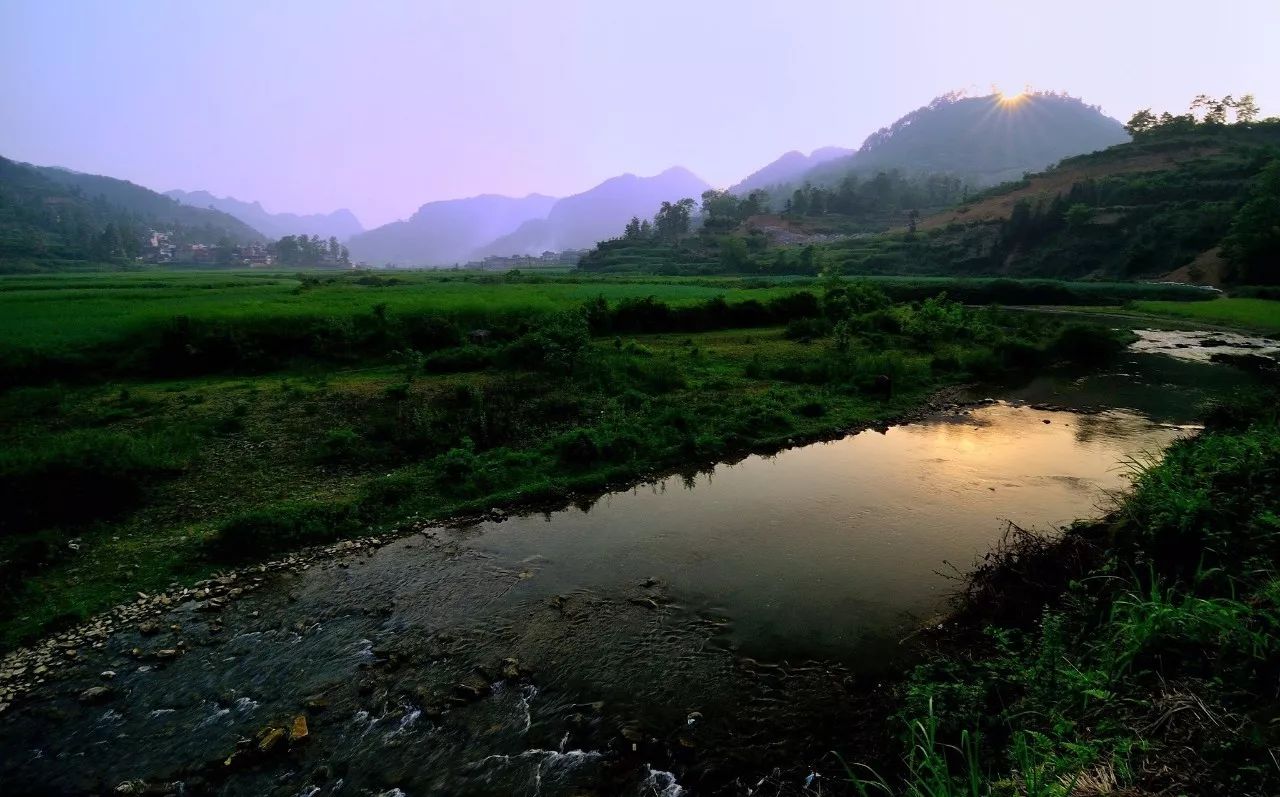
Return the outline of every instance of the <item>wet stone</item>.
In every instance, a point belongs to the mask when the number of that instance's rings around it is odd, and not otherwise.
[[[105,686],[93,686],[82,691],[79,695],[80,702],[87,704],[94,704],[104,702],[112,697],[114,693],[111,687]]]
[[[258,751],[264,753],[269,753],[276,749],[285,739],[286,733],[284,729],[277,727],[271,727],[266,729],[261,734],[257,746]]]

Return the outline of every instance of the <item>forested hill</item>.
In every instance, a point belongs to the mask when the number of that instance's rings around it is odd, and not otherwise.
[[[87,174],[59,168],[28,166],[62,188],[67,193],[93,201],[103,201],[115,209],[136,216],[138,221],[192,228],[214,227],[237,242],[261,241],[263,236],[249,225],[224,212],[206,208],[189,207],[169,197],[125,180],[99,175]]]
[[[1066,159],[1053,168],[976,193],[947,175],[905,176],[898,171],[882,172],[867,180],[850,174],[830,188],[807,184],[788,197],[782,214],[763,214],[756,194],[743,198],[710,191],[702,196],[702,226],[663,232],[658,223],[621,230],[583,258],[580,267],[589,271],[688,274],[813,274],[830,267],[847,274],[984,275],[1057,278],[1158,279],[1215,284],[1279,284],[1280,270],[1280,121],[1201,122],[1185,115],[1146,129],[1135,128],[1135,139],[1101,151]]]
[[[789,185],[801,179],[818,165],[854,154],[854,150],[837,147],[823,147],[807,155],[795,150],[786,153],[729,188],[728,192],[742,197],[753,190],[767,190]]]
[[[885,258],[888,245],[844,242],[833,248],[849,255],[847,263],[853,269],[999,273],[1017,276],[1167,278],[1193,282],[1269,284],[1280,282],[1280,237],[1274,222],[1280,215],[1280,120],[1232,124],[1199,124],[1141,133],[1130,143],[1063,161],[1059,166],[980,194],[952,209],[923,219],[914,234],[894,245],[898,252],[911,252],[913,256]]]
[[[40,262],[126,259],[138,255],[143,239],[153,230],[168,233],[175,242],[214,244],[227,240],[244,243],[264,240],[258,232],[242,222],[220,211],[185,206],[170,198],[124,180],[49,167],[32,166],[0,157],[0,265],[7,270],[31,270]]]
[[[958,176],[975,185],[990,185],[1021,177],[1024,172],[1045,169],[1063,158],[1104,149],[1129,139],[1120,122],[1104,115],[1099,108],[1072,97],[1050,93],[1034,93],[1015,96],[992,95],[981,97],[944,95],[869,136],[856,153],[815,166],[804,177],[817,184],[833,183],[849,172],[873,173],[895,169],[913,173],[944,173]]]

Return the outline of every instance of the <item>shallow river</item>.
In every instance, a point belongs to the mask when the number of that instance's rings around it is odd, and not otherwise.
[[[268,577],[261,588],[215,613],[190,603],[172,610],[154,633],[121,632],[59,679],[0,716],[0,777],[6,793],[440,794],[615,794],[746,793],[760,783],[795,793],[812,771],[833,773],[832,745],[858,756],[858,714],[874,709],[876,680],[903,664],[900,639],[942,610],[955,573],[967,569],[999,540],[1007,522],[1049,531],[1078,517],[1097,516],[1126,482],[1126,459],[1156,453],[1190,429],[1202,403],[1248,380],[1230,369],[1201,362],[1199,341],[1151,332],[1118,368],[1094,374],[1055,373],[993,392],[1002,399],[908,424],[722,465],[707,473],[666,479],[562,511],[461,528],[433,529],[296,572]],[[308,738],[259,748],[264,727],[288,727],[305,716]],[[85,688],[106,683],[112,692],[89,706],[77,699]]]

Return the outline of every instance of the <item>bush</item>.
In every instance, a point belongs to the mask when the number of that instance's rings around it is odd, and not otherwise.
[[[426,356],[424,363],[424,369],[430,373],[450,373],[474,371],[486,368],[493,364],[495,357],[495,350],[472,345],[458,347],[434,352]]]
[[[241,513],[223,522],[207,543],[207,551],[212,557],[221,561],[244,561],[265,554],[331,541],[350,534],[359,529],[359,520],[352,507],[341,504],[325,504],[298,502],[283,502],[271,506]]]
[[[82,430],[43,438],[0,451],[0,503],[6,508],[0,515],[0,533],[20,533],[62,524],[79,524],[115,517],[136,507],[142,500],[151,481],[177,472],[184,464],[189,442],[185,439],[131,436],[97,430]]]
[[[806,342],[823,337],[827,333],[826,322],[821,318],[799,318],[788,323],[784,334],[787,339]]]
[[[356,458],[363,446],[363,441],[355,431],[348,427],[335,427],[326,431],[319,442],[319,457],[322,461],[333,462],[349,461]]]
[[[1070,324],[1062,329],[1051,346],[1051,351],[1057,356],[1063,359],[1083,364],[1089,364],[1105,362],[1116,356],[1125,348],[1125,344],[1116,333],[1105,327],[1094,324]]]

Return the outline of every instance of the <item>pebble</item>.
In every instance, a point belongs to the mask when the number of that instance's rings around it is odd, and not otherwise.
[[[118,605],[99,614],[78,627],[49,636],[29,647],[15,649],[0,657],[0,714],[12,707],[14,700],[80,659],[83,647],[103,649],[108,638],[118,631],[133,627],[145,635],[157,634],[161,628],[156,619],[161,613],[185,603],[200,611],[212,613],[220,612],[233,600],[254,591],[265,583],[263,574],[303,570],[314,562],[344,553],[379,546],[384,539],[371,536],[309,550],[280,560],[249,566],[239,571],[217,575],[188,587],[173,583],[165,593],[153,594],[138,590],[130,602]],[[176,648],[157,652],[155,656],[168,657],[169,650],[178,656],[182,643]],[[222,629],[221,624],[209,623],[209,633],[219,633]],[[139,658],[146,654],[135,648],[132,655]],[[176,623],[169,628],[176,633],[182,629]],[[143,664],[138,671],[146,672],[150,667]]]

